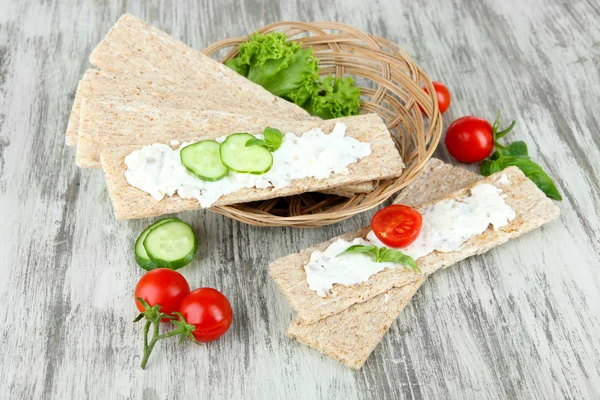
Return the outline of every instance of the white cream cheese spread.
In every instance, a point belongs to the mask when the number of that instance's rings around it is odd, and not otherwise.
[[[176,151],[166,144],[155,144],[146,146],[129,154],[125,159],[126,170],[125,175],[129,184],[150,194],[157,200],[176,194],[185,199],[190,198],[197,199],[202,207],[210,207],[221,197],[244,188],[271,188],[275,190],[291,186],[296,179],[308,178],[325,179],[333,174],[348,175],[348,166],[371,154],[370,143],[361,142],[351,137],[345,136],[346,125],[338,122],[330,134],[325,134],[322,130],[317,128],[306,132],[300,136],[290,133],[285,134],[280,148],[273,153],[273,166],[267,173],[261,175],[243,174],[230,171],[227,176],[218,181],[210,182],[202,180],[191,173],[182,165],[180,158],[180,150],[190,143],[183,143]],[[216,141],[223,142],[226,137],[221,137]],[[262,135],[254,135],[262,139]]]
[[[509,224],[515,217],[515,213],[502,196],[502,190],[491,184],[484,183],[471,188],[470,195],[457,200],[453,199],[442,200],[420,210],[423,221],[422,229],[415,242],[407,247],[397,249],[416,260],[435,251],[442,252],[450,252],[458,250],[467,240],[486,231],[490,225],[497,230]],[[364,283],[373,275],[387,268],[395,268],[402,265],[390,262],[380,263],[375,262],[372,256],[359,253],[350,253],[337,256],[349,247],[356,244],[372,244],[380,247],[385,246],[371,230],[364,239],[356,239],[350,242],[340,239],[329,246],[326,250],[313,252],[310,261],[305,267],[309,287],[323,297],[327,295],[334,284],[350,285]]]

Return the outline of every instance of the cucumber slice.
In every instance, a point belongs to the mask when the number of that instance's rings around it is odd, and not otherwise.
[[[140,267],[148,271],[157,268],[156,264],[150,259],[144,247],[143,243],[146,237],[151,230],[160,225],[172,221],[178,220],[174,218],[164,218],[157,221],[146,228],[140,235],[136,241],[134,249],[135,251],[135,258]]]
[[[221,162],[220,153],[220,148],[221,144],[212,140],[204,140],[184,147],[180,152],[180,158],[183,165],[196,176],[201,179],[207,181],[218,181],[227,175],[228,171],[227,167]]]
[[[177,269],[189,264],[196,254],[197,248],[197,240],[193,230],[190,225],[180,220],[173,220],[157,226],[148,233],[143,243],[143,245],[149,257],[157,267],[164,267],[172,269]]]
[[[238,173],[263,174],[267,172],[271,169],[273,162],[273,157],[271,152],[263,146],[258,145],[245,147],[247,141],[256,137],[247,133],[238,133],[230,135],[221,145],[220,150],[221,162],[228,168]]]

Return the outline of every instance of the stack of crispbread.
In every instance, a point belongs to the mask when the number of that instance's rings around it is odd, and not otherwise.
[[[270,274],[297,314],[287,330],[289,336],[352,368],[360,368],[398,315],[428,275],[472,255],[484,253],[492,248],[532,230],[558,217],[559,208],[549,199],[518,168],[512,167],[486,178],[432,158],[417,179],[401,192],[395,201],[418,209],[446,198],[460,199],[466,195],[471,187],[483,182],[493,184],[503,190],[506,203],[515,211],[516,216],[507,226],[496,231],[491,228],[463,244],[458,251],[447,253],[436,252],[417,260],[421,274],[402,268],[386,269],[376,274],[363,284],[350,286],[334,285],[330,295],[323,299],[308,287],[304,267],[308,262],[312,252],[325,249],[338,238],[333,239],[276,261],[270,265]],[[340,237],[346,240],[364,237],[371,227],[367,227]]]
[[[317,184],[308,180],[290,190],[270,194],[265,191],[247,198],[254,200],[289,195],[306,191],[323,191],[345,196],[372,191],[377,180],[399,176],[404,166],[383,121],[374,114],[326,121],[310,116],[304,109],[278,97],[214,60],[133,16],[125,14],[121,17],[91,54],[90,61],[97,69],[87,70],[79,83],[66,134],[66,144],[77,147],[76,164],[83,168],[104,168],[109,184],[111,197],[119,218],[152,216],[159,212],[173,212],[193,207],[186,201],[174,198],[148,211],[131,209],[145,203],[146,194],[136,189],[123,187],[123,158],[127,151],[154,143],[188,142],[217,137],[237,132],[260,133],[268,126],[300,134],[313,128],[321,128],[328,134],[336,122],[344,122],[348,127],[348,134],[360,140],[374,140],[373,154],[357,163],[358,169],[344,179],[323,180]],[[247,201],[245,196],[234,196],[217,204]],[[132,203],[130,190],[135,190],[141,201]],[[387,166],[380,168],[377,163],[388,162]],[[121,195],[120,190],[128,191],[127,195]]]

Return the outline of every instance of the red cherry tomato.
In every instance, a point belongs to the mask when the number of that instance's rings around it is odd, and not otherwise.
[[[373,217],[371,223],[373,231],[379,240],[391,247],[406,247],[414,242],[421,231],[422,225],[422,217],[420,213],[413,208],[403,205],[395,204],[384,208],[378,211]]]
[[[488,121],[478,117],[470,116],[465,116],[454,121],[449,127],[447,131],[445,141],[447,149],[452,156],[459,161],[466,163],[472,163],[481,161],[489,156],[493,152],[494,144],[493,127]]]
[[[187,322],[195,326],[196,330],[192,333],[198,342],[209,342],[217,339],[223,335],[229,328],[232,322],[232,310],[229,302],[225,296],[217,290],[212,288],[200,288],[191,292],[182,300],[179,310]]]
[[[438,104],[439,109],[442,114],[446,112],[450,105],[451,101],[451,95],[449,90],[444,84],[440,82],[434,81],[432,83],[437,96]],[[427,88],[423,88],[425,92],[429,93]],[[423,109],[420,110],[423,112]]]
[[[143,275],[136,285],[134,296],[135,302],[137,307],[140,312],[144,311],[144,306],[136,299],[142,298],[151,306],[158,304],[161,306],[160,311],[171,316],[174,311],[178,311],[180,304],[184,297],[190,293],[190,286],[184,277],[179,273],[173,270],[165,268],[157,268]],[[165,318],[163,322],[169,320]]]

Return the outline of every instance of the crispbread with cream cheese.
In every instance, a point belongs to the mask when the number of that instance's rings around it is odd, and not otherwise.
[[[347,175],[334,175],[326,179],[319,180],[312,178],[296,179],[291,186],[275,190],[271,188],[263,189],[243,189],[220,198],[214,205],[226,205],[288,196],[311,191],[318,191],[372,180],[393,178],[401,175],[404,165],[384,122],[374,113],[323,121],[310,121],[298,122],[284,131],[299,135],[314,128],[320,128],[326,133],[330,133],[337,122],[347,124],[346,135],[360,141],[370,143],[372,154],[349,166]],[[183,199],[178,196],[167,197],[160,201],[156,201],[148,194],[128,184],[125,177],[126,167],[124,163],[125,157],[134,151],[140,149],[140,145],[105,148],[101,154],[101,160],[114,210],[117,219],[141,218],[201,208],[196,199]],[[195,141],[204,139],[204,137],[196,137]]]
[[[115,147],[127,145],[148,145],[154,143],[170,143],[173,139],[181,143],[193,141],[200,136],[207,138],[215,138],[236,132],[260,133],[268,126],[280,129],[285,133],[298,125],[298,121],[282,120],[264,117],[234,114],[219,111],[182,109],[178,108],[154,107],[147,103],[114,101],[108,102],[94,98],[90,99],[84,98],[82,104],[76,160],[77,165],[82,168],[100,168],[100,149],[107,147]],[[331,189],[327,193],[350,197],[357,193],[364,193],[372,191],[375,185],[373,180]],[[304,125],[313,126],[315,120],[303,120]]]
[[[287,333],[291,338],[311,347],[351,368],[360,369],[364,363],[390,326],[424,281],[424,277],[410,284],[390,290],[362,303],[358,303],[338,313],[311,324],[304,323],[297,316],[289,325]],[[420,205],[436,201],[466,186],[473,184],[482,178],[481,176],[432,158],[414,181],[399,193],[394,202],[416,207]]]
[[[356,303],[364,302],[394,287],[403,286],[472,255],[480,254],[513,238],[530,231],[559,216],[559,208],[549,199],[516,167],[510,167],[503,171],[483,179],[478,183],[489,183],[500,187],[504,192],[506,203],[516,212],[516,217],[506,226],[496,231],[490,228],[482,234],[472,238],[462,245],[458,251],[444,253],[434,252],[417,260],[421,274],[405,268],[388,268],[372,276],[368,281],[358,285],[334,285],[330,295],[323,298],[308,287],[304,266],[309,260],[313,251],[326,249],[336,238],[298,253],[279,259],[270,265],[270,273],[292,307],[298,312],[298,316],[306,323],[311,323],[342,311]],[[458,191],[447,197],[457,199],[468,195],[470,186]],[[369,227],[344,237],[353,238],[363,236],[369,231]],[[510,183],[502,186],[498,181],[502,175],[506,176]]]
[[[107,147],[134,145],[148,145],[154,143],[168,143],[173,139],[182,142],[189,142],[200,137],[213,138],[238,132],[262,133],[267,126],[282,130],[289,129],[301,122],[305,125],[312,124],[311,120],[294,121],[272,117],[235,114],[222,111],[185,109],[173,107],[166,107],[150,102],[141,102],[134,99],[125,101],[93,96],[89,98],[84,98],[81,106],[79,132],[76,160],[78,166],[84,168],[100,168],[100,149]]]

